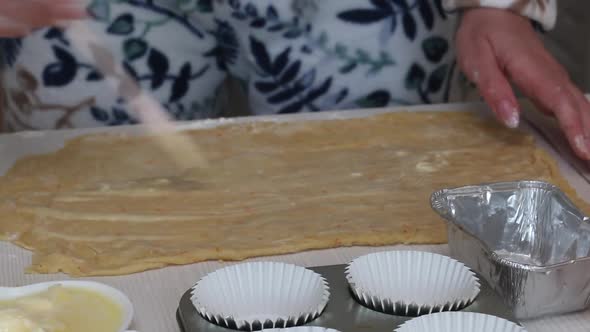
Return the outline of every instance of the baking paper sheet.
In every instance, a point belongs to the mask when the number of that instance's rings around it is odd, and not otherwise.
[[[196,283],[202,276],[223,266],[220,262],[206,262],[185,266],[172,267],[126,276],[83,279],[102,282],[118,288],[130,297],[135,307],[136,314],[132,328],[142,332],[156,332],[179,331],[176,321],[175,314],[182,294]],[[67,139],[84,134],[102,132],[116,132],[136,133],[140,132],[139,127],[118,127],[86,130],[52,131],[46,132],[25,132],[16,134],[0,135],[0,174],[4,173],[18,159],[26,155],[51,152],[61,148]],[[282,121],[315,120],[362,117],[384,112],[413,111],[486,110],[481,104],[453,104],[436,106],[423,106],[370,110],[312,113],[281,116],[252,117],[228,120],[209,120],[180,125],[178,129],[189,129],[213,127],[225,123],[248,122],[265,120]],[[396,249],[422,250],[444,254],[448,254],[447,245],[440,246],[399,246],[372,248],[361,247],[333,249],[255,259],[254,260],[280,261],[305,266],[315,266],[344,264],[359,256],[372,252]],[[22,272],[31,263],[31,253],[5,242],[0,242],[0,285],[5,286],[19,286],[41,281],[70,279],[62,275],[26,275]],[[529,332],[561,331],[582,332],[590,331],[590,310],[577,314],[525,322],[525,326]],[[590,185],[578,170],[565,160],[573,160],[568,156],[559,159],[563,174],[578,192],[580,196],[590,202]],[[548,143],[541,141],[541,146],[549,150],[553,156],[558,156]]]

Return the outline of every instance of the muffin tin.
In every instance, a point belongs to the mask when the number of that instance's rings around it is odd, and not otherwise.
[[[346,276],[347,265],[329,266],[308,268],[321,275],[328,283],[330,290],[329,302],[321,315],[303,326],[314,326],[342,331],[364,331],[369,332],[376,331],[392,331],[413,317],[409,316],[402,316],[383,313],[371,309],[359,303],[351,291]],[[191,299],[194,288],[190,288],[181,298],[177,312],[177,320],[182,332],[226,332],[234,330],[213,324],[201,316],[197,311]],[[487,282],[480,280],[480,287],[479,294],[471,304],[461,310],[463,312],[483,313],[517,323],[509,308],[504,303],[500,297],[491,288]]]

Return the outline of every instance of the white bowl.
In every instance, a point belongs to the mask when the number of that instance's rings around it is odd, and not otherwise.
[[[193,288],[191,294],[191,300],[198,313],[212,323],[225,327],[242,330],[260,330],[266,328],[283,328],[302,325],[311,321],[321,315],[329,299],[329,290],[326,280],[316,273],[305,268],[289,264],[268,262],[253,262],[234,265],[218,270],[202,278]]]
[[[467,312],[444,312],[427,315],[412,319],[402,324],[395,332],[489,332],[527,332],[524,328],[510,321],[493,316],[484,314]]]
[[[20,287],[0,287],[0,301],[4,301],[15,300],[24,297],[30,296],[44,292],[55,286],[61,286],[65,288],[71,288],[82,289],[98,293],[106,297],[115,303],[119,305],[123,312],[123,321],[120,327],[116,332],[135,332],[127,330],[131,324],[134,313],[133,305],[127,296],[120,291],[114,288],[101,283],[88,281],[75,281],[57,281],[38,283]]]
[[[355,297],[360,303],[374,310],[396,315],[417,316],[434,312],[458,310],[464,308],[473,302],[479,293],[480,285],[474,273],[463,264],[449,257],[426,252],[410,251],[389,251],[366,255],[353,260],[346,269],[346,278]]]

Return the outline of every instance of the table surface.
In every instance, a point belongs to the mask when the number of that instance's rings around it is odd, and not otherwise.
[[[135,316],[132,328],[142,332],[150,332],[179,331],[176,319],[176,310],[183,293],[204,275],[226,265],[220,262],[205,262],[196,264],[172,267],[125,276],[114,277],[82,278],[105,283],[120,289],[129,296],[135,306]],[[27,132],[0,136],[0,174],[6,171],[18,158],[28,155],[53,151],[60,148],[66,139],[83,134],[100,131],[119,132],[137,132],[139,127],[100,128],[99,129],[41,132]],[[421,250],[444,254],[448,254],[448,248],[445,244],[436,246],[415,246],[363,247],[341,248],[306,252],[295,254],[252,259],[252,261],[277,261],[295,264],[306,267],[345,264],[355,258],[368,253],[394,249],[409,250]],[[70,279],[63,275],[32,275],[24,274],[24,269],[31,263],[31,253],[6,242],[0,242],[0,285],[5,286],[19,286],[44,281]],[[463,110],[484,109],[480,104],[455,104],[453,105],[427,106],[381,110],[366,110],[339,112],[331,112],[283,116],[279,118],[263,117],[225,121],[204,121],[179,126],[182,128],[201,128],[210,127],[229,122],[271,120],[281,121],[327,119],[364,116],[387,111],[412,110],[420,111],[441,110]],[[590,331],[590,310],[583,312],[522,322],[529,332],[560,331],[582,332]],[[547,132],[545,138],[535,134],[539,139],[539,144],[557,158],[564,175],[577,191],[580,196],[590,202],[590,185],[578,168],[572,167],[570,156],[558,156],[546,139],[557,145],[564,143],[551,132]]]

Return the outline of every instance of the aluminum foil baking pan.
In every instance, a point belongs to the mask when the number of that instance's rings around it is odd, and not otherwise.
[[[527,319],[582,310],[588,307],[590,295],[590,224],[588,219],[566,196],[560,189],[548,183],[535,181],[521,181],[479,185],[438,191],[431,196],[431,204],[434,210],[448,222],[448,239],[451,255],[473,269],[493,287],[513,310],[517,319]]]

